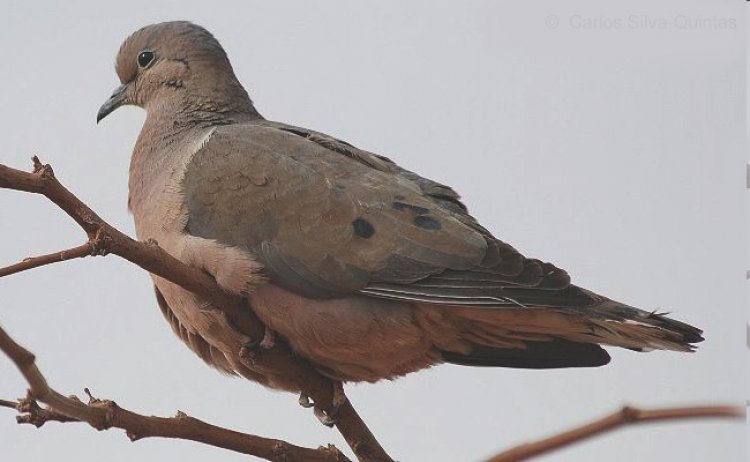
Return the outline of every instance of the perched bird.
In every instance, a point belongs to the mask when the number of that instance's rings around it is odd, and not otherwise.
[[[699,329],[656,313],[630,307],[572,284],[567,273],[551,264],[526,257],[476,222],[454,189],[404,169],[388,159],[322,133],[263,119],[235,75],[225,52],[208,30],[188,22],[168,22],[144,27],[125,39],[116,58],[116,70],[122,84],[98,111],[97,122],[124,104],[144,107],[148,115],[135,146],[130,167],[129,202],[139,239],[152,239],[177,258],[212,275],[226,291],[247,296],[248,306],[267,326],[266,345],[278,334],[323,374],[337,382],[375,381],[393,378],[443,362],[466,365],[538,368],[601,366],[611,359],[600,344],[640,351],[659,349],[690,351],[703,339]],[[242,375],[271,387],[295,391],[282,378],[254,374],[243,362],[239,352],[253,340],[219,311],[210,309],[195,294],[154,275],[157,303],[176,334],[203,360],[223,372]]]

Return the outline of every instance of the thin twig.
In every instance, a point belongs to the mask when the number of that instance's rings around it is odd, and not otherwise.
[[[17,402],[1,399],[0,400],[0,407],[4,407],[14,409],[16,409],[19,403]]]
[[[135,241],[106,222],[58,181],[51,167],[41,163],[35,155],[33,159],[34,172],[28,173],[0,164],[0,188],[10,189],[42,194],[68,214],[86,233],[90,242],[96,240],[98,254],[113,253],[152,273],[195,293],[210,303],[210,308],[221,310],[240,331],[251,338],[263,338],[266,328],[248,306],[245,300],[221,289],[212,277],[197,268],[188,266],[170,255],[154,242],[144,243]],[[331,414],[333,410],[333,383],[318,372],[308,361],[294,355],[286,343],[279,339],[274,347],[254,356],[252,363],[244,364],[251,370],[258,381],[268,381],[269,377],[283,382],[289,387],[295,387],[314,399],[316,406]],[[393,462],[353,407],[349,399],[336,411],[336,426],[359,460],[363,462]]]
[[[50,264],[88,256],[92,254],[92,246],[88,241],[87,243],[73,248],[45,255],[27,258],[20,262],[15,264],[0,268],[0,277],[6,276],[34,268]]]
[[[62,423],[73,422],[80,422],[80,420],[70,417],[62,413],[56,411],[48,407],[46,408],[41,407],[33,397],[31,390],[29,390],[26,397],[20,400],[16,405],[16,410],[21,414],[16,417],[17,423],[22,424],[31,424],[39,428],[48,422],[58,422]],[[78,399],[71,395],[70,399]]]
[[[630,407],[626,407],[605,417],[571,430],[535,442],[524,444],[503,452],[491,458],[488,462],[519,462],[612,430],[623,426],[648,422],[671,420],[677,419],[681,420],[699,418],[731,418],[744,420],[745,414],[745,408],[734,406],[705,406],[701,407],[693,407],[671,408],[647,410]]]
[[[65,397],[50,387],[36,365],[34,355],[19,345],[0,326],[0,348],[16,365],[30,386],[28,397],[17,403],[3,400],[5,407],[13,407],[25,414],[18,417],[19,423],[29,423],[39,427],[49,421],[67,422],[76,421],[86,422],[98,430],[117,428],[125,430],[128,437],[133,441],[149,437],[175,438],[195,441],[272,461],[346,462],[350,460],[333,446],[322,447],[315,449],[301,447],[282,441],[242,433],[215,426],[189,416],[182,412],[171,418],[144,416],[120,407],[113,401],[96,399],[91,396],[88,405],[73,397]],[[46,409],[39,406],[36,400],[46,403],[50,408]]]

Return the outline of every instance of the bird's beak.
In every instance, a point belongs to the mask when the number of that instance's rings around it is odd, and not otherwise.
[[[108,115],[119,107],[125,104],[129,104],[128,97],[128,93],[129,85],[126,83],[117,88],[110,97],[100,108],[97,114],[97,124]]]

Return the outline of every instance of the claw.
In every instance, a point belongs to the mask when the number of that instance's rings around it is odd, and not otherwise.
[[[322,424],[332,428],[337,422],[336,415],[338,414],[340,407],[348,401],[344,391],[342,382],[333,382],[332,410],[326,411],[312,403],[309,396],[303,392],[300,395],[298,401],[300,405],[305,408],[313,408],[314,414]]]
[[[248,351],[248,352],[252,351],[257,350],[261,342],[261,340],[255,339],[249,341],[242,346],[242,349],[244,349]]]
[[[304,393],[301,393],[298,401],[300,406],[304,408],[310,408],[314,406],[314,404],[310,401],[309,396]]]
[[[240,358],[246,360],[253,361],[259,345],[261,343],[257,340],[252,340],[248,342],[241,347],[239,353]]]
[[[344,391],[342,382],[334,382],[333,386],[332,409],[328,412],[316,406],[314,408],[314,413],[320,422],[329,427],[333,427],[337,422],[336,417],[341,406],[347,402],[347,398]],[[304,407],[315,406],[310,403],[308,396],[303,393],[300,396],[299,403]]]
[[[254,361],[256,357],[260,352],[262,350],[267,350],[273,348],[275,345],[275,332],[267,327],[266,326],[263,338],[261,339],[255,339],[248,342],[243,345],[240,350],[239,353],[240,358],[245,359],[250,361]]]
[[[325,411],[320,408],[316,407],[314,409],[314,414],[322,424],[328,427],[333,427],[336,422],[335,418],[325,413]]]

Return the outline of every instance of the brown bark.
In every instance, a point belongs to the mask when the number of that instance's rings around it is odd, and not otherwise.
[[[672,420],[682,420],[698,418],[731,418],[744,421],[745,415],[745,409],[737,406],[704,406],[702,407],[689,407],[656,409],[650,410],[626,407],[603,418],[565,432],[535,442],[524,444],[503,452],[491,458],[488,462],[519,462],[601,434],[623,426],[648,422]]]

